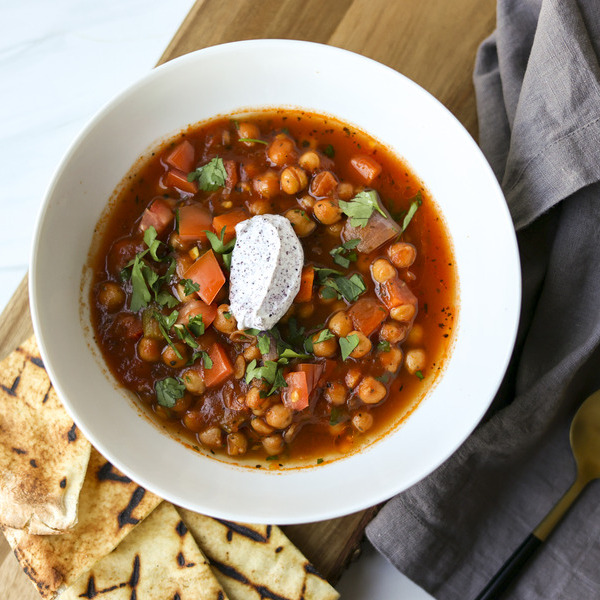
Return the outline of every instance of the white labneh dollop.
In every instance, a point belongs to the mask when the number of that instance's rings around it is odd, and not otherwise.
[[[235,228],[237,239],[232,255],[230,275],[230,310],[236,319],[239,329],[255,328],[261,330],[271,329],[288,310],[299,290],[304,257],[302,247],[288,219],[282,216],[266,214],[253,217],[238,224]]]

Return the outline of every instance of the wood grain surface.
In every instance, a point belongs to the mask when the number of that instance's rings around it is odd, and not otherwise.
[[[159,64],[191,51],[220,43],[257,38],[282,38],[308,40],[337,46],[368,56],[401,72],[433,94],[457,117],[474,137],[478,134],[472,74],[477,46],[495,27],[495,0],[316,0],[198,0],[160,59]],[[290,538],[331,582],[335,583],[351,558],[355,556],[366,524],[377,510],[374,508],[334,520],[283,528]],[[0,318],[0,358],[4,357],[32,333],[27,283],[24,279]],[[27,578],[20,570],[4,538],[0,535],[0,596],[5,600],[34,600],[39,597]]]

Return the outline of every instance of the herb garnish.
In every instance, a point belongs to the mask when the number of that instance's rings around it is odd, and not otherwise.
[[[419,190],[412,201],[409,208],[407,213],[403,220],[402,227],[402,231],[404,232],[408,226],[410,222],[414,216],[417,210],[422,204],[422,195],[420,190]]]
[[[214,191],[224,186],[227,179],[227,173],[223,161],[220,157],[215,157],[208,163],[187,174],[187,180],[191,182],[197,180],[200,189],[204,191]]]
[[[226,229],[225,225],[221,230],[219,237],[214,233],[210,231],[205,231],[212,248],[214,252],[222,255],[223,261],[226,267],[230,270],[231,264],[231,255],[237,239],[235,237],[225,244],[224,239]]]
[[[424,376],[421,370],[417,370],[415,373],[416,376],[421,380],[425,379],[424,378]]]
[[[351,334],[347,336],[339,338],[339,343],[341,351],[342,359],[345,361],[359,344],[360,340],[359,336],[356,334]]]
[[[334,406],[330,414],[330,418],[329,422],[331,426],[335,426],[343,420],[345,416],[345,413],[342,407],[338,406]]]
[[[213,362],[212,360],[206,351],[202,350],[203,351],[198,351],[194,352],[191,358],[187,364],[188,366],[193,364],[198,358],[202,357],[203,361],[203,365],[205,369],[211,369],[213,366]]]
[[[186,297],[200,290],[200,285],[192,280],[190,279],[183,279],[179,282],[184,286],[184,293]]]
[[[328,144],[323,150],[323,153],[330,158],[334,158],[335,154],[335,150],[332,144]]]
[[[239,138],[238,141],[243,142],[252,142],[264,144],[264,145],[268,145],[268,141],[267,143],[266,141],[254,138]]]
[[[386,340],[383,340],[379,342],[377,346],[377,350],[383,352],[388,352],[392,349],[391,348],[390,342]]]
[[[351,303],[356,301],[360,295],[366,291],[366,287],[362,275],[355,273],[349,277],[345,277],[330,269],[315,269],[319,283],[324,286],[320,294],[325,298],[333,298],[337,296],[338,299],[344,298]],[[321,271],[328,271],[333,272],[332,276],[327,277],[323,280]]]
[[[167,377],[167,378],[160,380],[155,383],[155,390],[157,401],[159,405],[168,408],[173,408],[175,405],[177,400],[183,397],[185,392],[185,386],[181,379],[177,378]]]
[[[361,240],[359,239],[351,239],[330,251],[331,256],[333,257],[333,261],[344,268],[348,268],[351,262],[356,262],[358,257],[354,249],[360,244]]]
[[[375,210],[383,216],[387,218],[386,213],[380,208],[378,193],[374,190],[364,190],[347,202],[339,199],[339,205],[342,210],[350,219],[350,225],[353,227],[365,227],[368,221]]]

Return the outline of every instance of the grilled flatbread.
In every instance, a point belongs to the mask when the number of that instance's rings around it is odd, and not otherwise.
[[[97,563],[60,596],[61,600],[73,600],[96,597],[103,600],[128,600],[135,598],[146,600],[226,600],[225,593],[215,577],[206,558],[199,549],[193,537],[187,530],[175,508],[169,502],[163,502],[108,555]]]
[[[209,559],[217,578],[231,600],[261,600],[268,598],[279,600],[336,600],[339,596],[335,589],[321,576],[302,554],[276,526],[248,525],[210,518],[178,507],[180,515],[201,549]]]
[[[43,598],[52,599],[72,584],[101,558],[111,552],[131,530],[141,521],[161,502],[160,498],[140,487],[115,468],[94,449],[92,449],[87,472],[79,499],[79,521],[70,531],[57,535],[32,535],[16,529],[4,528],[4,533],[23,569],[33,582]]]
[[[73,527],[77,520],[77,502],[84,479],[91,449],[90,444],[80,433],[60,402],[44,368],[35,340],[31,338],[0,363],[0,525],[22,529],[33,534],[54,534]]]

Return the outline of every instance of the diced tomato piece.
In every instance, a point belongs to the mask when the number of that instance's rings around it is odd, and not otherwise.
[[[225,227],[224,242],[226,243],[235,237],[235,226],[239,223],[248,219],[249,217],[247,213],[242,209],[237,209],[227,213],[217,216],[213,218],[213,228],[215,233],[220,237],[223,227]]]
[[[177,321],[179,323],[188,324],[189,319],[200,314],[202,315],[202,321],[206,328],[210,326],[216,317],[217,311],[217,305],[213,303],[209,305],[200,300],[192,300],[188,302],[180,309]]]
[[[361,298],[348,309],[348,314],[352,320],[355,329],[362,332],[366,336],[370,336],[381,324],[388,317],[388,311],[376,300],[372,298]]]
[[[307,381],[307,374],[303,371],[297,371],[295,372],[291,372],[284,376],[286,382],[288,387],[283,390],[282,397],[282,401],[285,406],[292,410],[302,410],[308,406],[309,402],[309,393]]]
[[[215,343],[210,349],[208,354],[213,363],[210,369],[204,367],[204,379],[207,387],[212,387],[220,384],[233,373],[233,368],[230,360],[224,349],[219,343]]]
[[[139,226],[139,230],[144,233],[151,225],[160,235],[174,219],[174,214],[170,205],[165,199],[157,198],[147,207],[142,215]]]
[[[186,173],[177,169],[170,169],[164,177],[164,186],[175,188],[183,192],[191,194],[196,194],[198,191],[198,186],[196,181],[188,181]]]
[[[319,363],[302,363],[298,364],[296,370],[306,373],[307,379],[307,386],[309,395],[317,387],[319,380],[323,374],[324,368],[323,364]]]
[[[336,189],[338,182],[332,171],[321,171],[312,179],[311,186],[311,193],[316,197],[324,197],[329,195]]]
[[[365,183],[369,184],[382,172],[382,167],[380,163],[375,160],[372,156],[366,155],[359,155],[350,159],[351,164],[364,181]]]
[[[390,309],[409,304],[417,307],[417,299],[405,282],[396,276],[378,285],[377,293],[382,302]]]
[[[200,298],[207,304],[211,304],[218,293],[225,283],[225,277],[217,260],[212,250],[209,250],[195,261],[184,273],[184,278],[189,279],[196,283],[200,286],[200,290],[197,292]]]
[[[203,207],[196,205],[181,206],[178,211],[179,215],[179,235],[182,240],[196,240],[207,241],[206,231],[212,231],[212,217]]]
[[[311,265],[307,265],[302,269],[300,289],[294,300],[297,303],[309,302],[312,298],[314,277],[314,267]]]
[[[173,149],[169,155],[165,158],[165,162],[170,166],[185,173],[189,173],[194,169],[195,163],[195,151],[193,145],[188,140],[184,140]]]
[[[225,185],[226,188],[230,190],[237,184],[239,179],[238,174],[237,162],[232,160],[224,160],[224,166],[227,173],[227,179]]]

